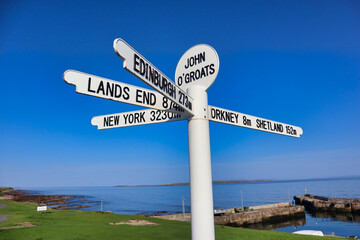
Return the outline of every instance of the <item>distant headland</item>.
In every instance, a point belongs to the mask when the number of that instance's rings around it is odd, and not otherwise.
[[[114,187],[146,187],[163,186],[185,186],[190,184],[187,182],[185,183],[178,183],[166,184],[148,185],[117,185]],[[249,180],[245,181],[244,180],[240,181],[214,181],[211,183],[216,184],[225,184],[242,183],[250,183],[267,182],[273,182],[273,180]]]

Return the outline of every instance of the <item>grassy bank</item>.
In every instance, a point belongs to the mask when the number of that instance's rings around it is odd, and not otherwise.
[[[44,212],[36,212],[36,204],[30,203],[23,203],[0,200],[0,202],[8,205],[4,208],[0,209],[0,214],[10,214],[7,221],[0,223],[0,239],[24,239],[29,240],[52,239],[87,239],[140,239],[144,240],[163,239],[191,239],[191,226],[189,222],[180,222],[140,216],[126,215],[108,214],[100,212],[71,210],[51,210]],[[329,239],[338,239],[334,237],[321,237],[305,236],[269,231],[252,230],[246,229],[216,226],[216,240],[222,239],[231,240],[235,239],[278,240],[296,240],[302,239],[306,240]],[[150,225],[142,226],[120,225],[110,225],[109,223],[125,222],[129,220],[145,220],[160,224],[154,226]],[[36,227],[29,227],[10,229],[1,229],[4,227],[10,227],[22,222],[31,222]]]

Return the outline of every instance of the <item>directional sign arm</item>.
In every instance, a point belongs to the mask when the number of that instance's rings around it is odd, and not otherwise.
[[[209,115],[209,120],[222,123],[258,130],[287,136],[300,138],[303,133],[302,128],[295,126],[266,119],[253,116],[220,108],[208,105],[208,109]]]
[[[194,100],[189,96],[172,81],[159,70],[152,64],[122,39],[119,38],[114,40],[114,49],[117,54],[123,61],[123,67],[128,71],[138,78],[181,107],[185,109],[185,111],[189,113],[188,115],[193,115],[193,104]]]
[[[108,79],[72,70],[67,70],[63,76],[64,80],[68,83],[76,86],[76,92],[83,94],[111,100],[130,104],[154,109],[171,111],[183,115],[185,110],[169,100],[158,92],[123,83]]]
[[[97,126],[99,130],[106,129],[125,127],[140,125],[152,124],[155,123],[170,122],[182,120],[186,120],[188,117],[166,111],[157,110],[149,109],[144,109],[146,110],[141,110],[129,112],[113,114],[99,116],[93,117],[91,121],[92,125]]]

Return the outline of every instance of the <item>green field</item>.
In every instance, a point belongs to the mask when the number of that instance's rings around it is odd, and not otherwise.
[[[0,203],[5,203],[7,207],[0,209],[0,214],[10,214],[7,221],[0,223],[0,239],[19,240],[24,239],[28,240],[57,239],[61,240],[72,239],[138,239],[145,240],[162,239],[166,240],[191,239],[191,226],[189,222],[180,222],[140,216],[127,215],[107,214],[102,212],[70,210],[51,210],[44,212],[36,212],[36,204],[30,203],[23,203],[0,200]],[[220,226],[216,226],[216,239],[241,239],[248,240],[252,239],[277,240],[305,239],[303,240],[320,239],[339,239],[335,237],[321,237],[305,236],[269,231],[253,230]],[[145,220],[160,224],[155,226],[150,226],[111,225],[108,223],[116,223],[131,220]],[[2,228],[16,225],[16,223],[31,222],[36,227],[28,227],[12,229],[2,229]]]

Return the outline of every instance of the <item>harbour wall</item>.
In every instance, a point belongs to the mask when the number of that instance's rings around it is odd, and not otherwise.
[[[272,224],[279,223],[295,219],[305,218],[305,210],[303,206],[291,206],[287,203],[278,203],[272,204],[265,205],[240,208],[224,209],[223,214],[218,214],[214,216],[214,220],[215,224],[221,225],[236,226],[247,226],[253,224]],[[192,214],[188,213],[183,214],[176,214],[156,216],[155,217],[164,219],[182,221],[191,221],[191,215]]]

